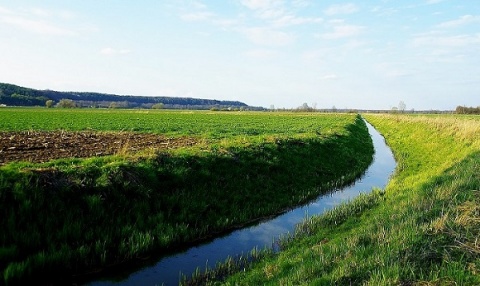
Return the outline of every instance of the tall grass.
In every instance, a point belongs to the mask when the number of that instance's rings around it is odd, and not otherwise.
[[[282,212],[295,205],[303,203],[337,186],[351,182],[364,171],[372,159],[373,147],[366,126],[359,117],[345,115],[331,119],[346,123],[340,124],[321,123],[324,117],[311,117],[312,125],[331,128],[330,133],[311,132],[296,136],[257,136],[248,138],[234,136],[198,146],[160,153],[126,154],[100,158],[59,160],[43,164],[13,163],[0,167],[0,230],[0,270],[3,278],[2,283],[10,285],[30,283],[70,283],[73,274],[80,274],[155,254],[165,253],[178,247],[228,231],[263,217]]]
[[[285,239],[280,252],[274,255],[267,255],[248,270],[231,276],[223,284],[232,285],[480,285],[480,253],[479,249],[480,221],[479,205],[480,201],[480,117],[460,117],[393,115],[366,115],[367,119],[385,136],[398,161],[398,167],[396,173],[383,194],[376,192],[366,197],[362,197],[329,213],[299,225],[297,235]]]

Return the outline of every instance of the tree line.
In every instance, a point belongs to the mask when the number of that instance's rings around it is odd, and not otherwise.
[[[159,107],[171,109],[209,109],[214,108],[223,109],[227,108],[246,109],[257,109],[239,101],[232,101],[192,98],[154,96],[156,97],[146,96],[120,95],[89,92],[62,92],[50,90],[38,90],[5,83],[0,83],[0,104],[11,106],[47,106],[47,107],[68,105],[66,107],[88,107],[111,108],[159,108]]]
[[[480,106],[476,107],[469,107],[461,106],[457,106],[456,111],[457,114],[480,114]]]

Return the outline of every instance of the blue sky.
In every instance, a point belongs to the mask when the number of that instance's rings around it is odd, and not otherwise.
[[[67,91],[90,91],[131,95],[171,96],[243,101],[249,105],[282,108],[298,107],[304,103],[321,108],[391,109],[403,101],[409,110],[454,109],[457,105],[480,106],[480,4],[469,0],[340,1],[278,0],[166,1],[76,0],[10,1],[0,0],[0,81],[34,88]]]

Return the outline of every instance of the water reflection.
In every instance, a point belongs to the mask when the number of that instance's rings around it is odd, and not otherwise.
[[[352,185],[323,196],[305,206],[299,207],[275,218],[244,229],[235,231],[226,236],[215,239],[208,243],[190,248],[184,252],[175,254],[164,258],[154,265],[135,272],[121,281],[97,281],[90,284],[95,286],[108,285],[162,285],[178,285],[180,273],[189,274],[193,273],[197,267],[203,269],[207,266],[212,269],[217,261],[223,261],[228,257],[250,252],[255,247],[260,249],[271,246],[274,239],[285,233],[293,231],[296,224],[308,216],[320,214],[347,200],[351,199],[362,193],[369,193],[373,187],[384,188],[393,172],[396,165],[392,152],[385,143],[384,139],[371,125],[367,123],[375,148],[374,162],[367,170],[362,178],[357,181]]]

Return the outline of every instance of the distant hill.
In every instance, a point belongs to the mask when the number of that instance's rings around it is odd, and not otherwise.
[[[38,90],[5,83],[0,83],[0,105],[15,106],[46,106],[47,101],[52,100],[54,105],[58,103],[62,100],[72,100],[77,107],[124,108],[146,108],[159,107],[169,109],[232,109],[253,110],[264,109],[257,107],[252,107],[242,102],[236,101],[225,101],[206,99],[172,97],[119,95],[90,92],[62,92],[50,90]]]

